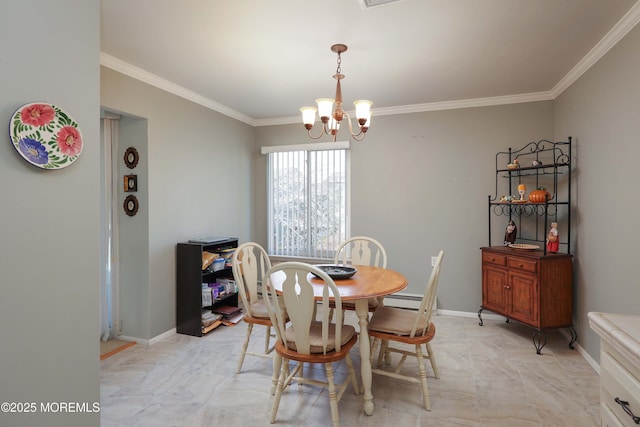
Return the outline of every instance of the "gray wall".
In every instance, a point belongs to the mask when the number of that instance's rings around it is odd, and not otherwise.
[[[36,402],[38,414],[15,414],[0,412],[0,426],[90,426],[99,424],[99,413],[74,413],[44,414],[39,411],[40,402],[99,402],[98,297],[99,268],[100,175],[99,112],[99,2],[79,0],[25,0],[0,3],[0,138],[0,310],[0,388],[3,402]],[[70,113],[79,124],[84,142],[82,154],[76,162],[64,169],[47,171],[36,168],[22,159],[11,145],[8,133],[10,116],[22,105],[33,101],[45,101],[58,105]]]
[[[570,133],[576,136],[577,169],[575,194],[578,208],[576,217],[575,298],[576,304],[574,317],[577,324],[579,342],[595,360],[599,360],[599,338],[588,328],[587,313],[593,311],[640,314],[640,287],[638,277],[638,250],[636,246],[640,239],[640,228],[637,222],[640,200],[634,189],[638,176],[638,161],[640,157],[640,95],[640,27],[636,27],[584,75],[556,100],[556,135]]]
[[[438,307],[452,311],[477,312],[481,301],[481,265],[479,248],[488,244],[487,216],[487,196],[495,190],[495,153],[510,146],[518,148],[533,140],[553,137],[553,102],[532,103],[375,117],[365,141],[352,143],[351,165],[352,191],[352,235],[370,235],[381,241],[389,256],[389,267],[402,272],[410,281],[405,293],[422,294],[427,279],[431,256],[443,249],[445,253],[438,294]],[[310,141],[302,125],[258,127],[256,146],[304,143]],[[256,154],[256,240],[266,245],[265,176],[266,158]]]
[[[148,229],[148,242],[128,242],[142,249],[148,244],[148,251],[136,254],[135,259],[142,263],[138,267],[143,273],[130,268],[120,276],[125,293],[129,288],[133,301],[123,301],[121,309],[124,322],[121,329],[124,335],[144,339],[151,339],[175,327],[175,250],[177,243],[202,235],[238,237],[242,241],[251,240],[251,212],[253,193],[252,185],[254,174],[251,164],[255,135],[252,127],[189,101],[133,79],[103,66],[101,72],[101,106],[106,110],[145,119],[147,124],[148,141],[132,141],[121,136],[120,145],[124,149],[128,146],[147,146],[141,161],[146,163],[147,172],[139,177],[139,186],[149,194],[141,207],[142,217],[122,218],[125,227],[132,219]],[[131,260],[120,260],[130,266]]]

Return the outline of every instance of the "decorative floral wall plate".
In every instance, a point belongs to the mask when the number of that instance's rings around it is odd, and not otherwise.
[[[12,115],[9,132],[13,146],[22,157],[34,166],[44,169],[58,169],[66,167],[76,161],[82,152],[83,144],[82,134],[76,121],[67,113],[57,106],[43,102],[36,102],[23,105]]]

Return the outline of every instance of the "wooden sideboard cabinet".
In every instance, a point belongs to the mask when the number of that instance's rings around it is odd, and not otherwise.
[[[572,348],[577,336],[572,324],[572,256],[568,254],[545,254],[541,251],[518,251],[509,247],[494,246],[482,248],[482,303],[478,316],[482,327],[483,321],[481,316],[483,310],[488,310],[520,322],[535,329],[534,342],[538,355],[546,343],[544,329],[568,327],[571,333],[570,347]]]

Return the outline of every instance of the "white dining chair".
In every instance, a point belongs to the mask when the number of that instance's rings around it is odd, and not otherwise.
[[[267,271],[271,268],[271,263],[267,252],[258,244],[254,242],[249,242],[241,245],[235,250],[232,260],[232,269],[245,313],[243,320],[247,325],[247,333],[242,347],[236,373],[240,373],[246,355],[254,356],[271,359],[274,345],[270,345],[271,338],[276,336],[272,334],[272,322],[265,304],[259,293],[259,285]],[[254,325],[260,325],[266,327],[266,332],[263,352],[254,352],[248,350],[250,340]],[[274,388],[277,378],[277,374],[274,370],[273,376]]]
[[[359,387],[350,354],[350,349],[357,343],[357,334],[353,326],[343,324],[343,316],[342,303],[339,291],[335,283],[325,272],[309,264],[297,262],[284,262],[273,267],[266,273],[268,280],[267,286],[263,288],[264,298],[276,331],[276,357],[279,361],[278,372],[280,372],[271,413],[270,422],[274,424],[283,392],[294,381],[300,384],[309,384],[327,387],[333,425],[339,426],[338,402],[351,382],[355,394],[359,394]],[[319,363],[324,366],[326,381],[301,376],[303,363]],[[342,384],[335,384],[334,377],[333,362],[346,361],[349,375]],[[313,287],[309,280],[315,276],[323,281],[321,298],[317,307]],[[335,300],[335,309],[336,323],[331,322],[330,300]],[[272,284],[277,281],[282,284],[281,292],[277,292]],[[293,369],[288,369],[290,361],[297,362]],[[286,311],[290,320],[289,326],[283,313]]]
[[[444,251],[440,251],[435,261],[418,310],[413,310],[390,307],[381,307],[373,313],[368,327],[369,337],[374,340],[371,344],[371,353],[372,373],[416,383],[421,385],[423,398],[426,410],[431,410],[428,385],[424,359],[429,359],[435,378],[439,378],[439,372],[434,354],[430,342],[435,336],[436,330],[435,326],[431,321]],[[401,372],[408,356],[416,357],[418,362],[418,376],[412,376]],[[391,363],[391,353],[402,354],[401,358],[395,366],[384,366]],[[379,345],[381,345],[377,366],[373,365],[374,354]],[[413,346],[413,350],[407,350],[406,344]],[[426,355],[423,351],[422,344],[426,348]],[[393,347],[392,343],[401,344]]]

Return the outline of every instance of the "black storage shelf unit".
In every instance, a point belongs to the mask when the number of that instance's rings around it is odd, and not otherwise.
[[[176,329],[178,333],[201,337],[203,335],[202,326],[202,311],[211,311],[212,307],[220,305],[238,306],[238,297],[237,293],[228,294],[215,300],[212,306],[202,307],[202,283],[213,283],[218,278],[233,278],[232,267],[226,267],[218,271],[202,270],[202,256],[203,252],[219,253],[224,250],[238,247],[238,238],[230,238],[210,244],[187,242],[177,244],[176,267]]]

